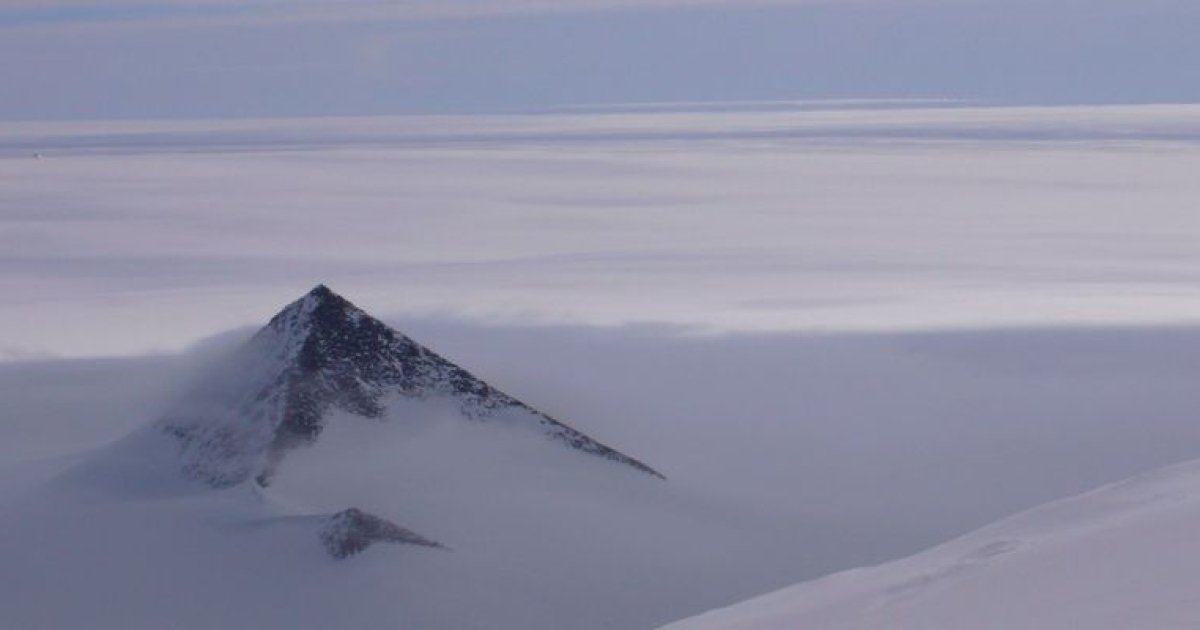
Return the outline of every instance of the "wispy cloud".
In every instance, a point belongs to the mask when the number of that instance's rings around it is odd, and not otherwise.
[[[1200,6],[1192,0],[845,0],[343,0],[335,2],[308,0],[0,0],[0,85],[6,87],[0,117],[12,119],[236,117],[538,111],[579,104],[650,103],[632,109],[653,111],[656,102],[723,102],[686,109],[729,109],[728,101],[769,100],[757,109],[817,109],[831,104],[778,103],[781,99],[948,98],[1007,103],[1109,103],[1194,102],[1200,90],[1193,82],[1180,81],[1177,60],[1196,59]]]
[[[1118,9],[1134,14],[1170,7],[1192,9],[1192,0],[1141,0],[1137,3],[1126,0],[690,0],[343,0],[336,2],[321,0],[146,0],[125,1],[53,0],[0,0],[0,28],[38,28],[140,26],[190,26],[292,22],[328,22],[392,20],[467,19],[517,15],[562,14],[631,10],[647,11],[706,7],[736,9],[759,7],[836,7],[873,6],[882,8],[978,5],[987,6],[1021,5],[1036,8],[1040,5],[1072,5],[1083,15],[1100,10]]]
[[[920,4],[973,2],[979,0],[398,0],[351,0],[335,3],[306,0],[265,0],[253,3],[231,0],[147,0],[139,2],[90,2],[83,0],[0,0],[0,27],[185,23],[190,24],[277,21],[347,21],[381,19],[444,19],[488,17],[515,14],[564,13],[635,9],[648,10],[684,7],[720,6],[736,7],[782,5]]]

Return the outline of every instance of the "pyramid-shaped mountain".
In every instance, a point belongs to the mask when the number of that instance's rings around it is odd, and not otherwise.
[[[265,486],[288,450],[317,441],[331,412],[340,411],[370,418],[383,418],[389,396],[424,399],[437,397],[452,400],[466,418],[483,421],[502,413],[575,450],[622,464],[661,478],[660,474],[645,464],[603,444],[508,395],[372,317],[321,284],[276,315],[229,360],[196,387],[160,420],[159,426],[179,440],[184,473],[217,486],[230,486],[252,478]]]

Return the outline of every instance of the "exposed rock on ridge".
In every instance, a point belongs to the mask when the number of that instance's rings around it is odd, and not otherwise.
[[[409,398],[443,397],[455,401],[463,416],[483,421],[502,413],[522,419],[551,438],[574,449],[617,462],[658,477],[663,476],[645,464],[607,446],[504,393],[372,317],[321,284],[299,300],[287,306],[245,344],[232,361],[213,374],[160,421],[160,426],[180,441],[184,473],[217,486],[234,485],[252,477],[265,486],[288,449],[314,442],[323,431],[328,413],[335,410],[375,419],[384,416],[386,396],[396,395]]]

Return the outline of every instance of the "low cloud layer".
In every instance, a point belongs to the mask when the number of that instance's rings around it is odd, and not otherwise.
[[[173,501],[122,499],[109,511],[69,495],[37,508],[58,518],[30,519],[29,504],[4,504],[0,553],[20,579],[4,590],[0,618],[135,626],[147,619],[183,618],[224,626],[259,625],[282,614],[301,628],[341,616],[363,621],[401,614],[432,623],[451,614],[488,628],[487,612],[532,628],[561,628],[566,617],[577,627],[646,627],[831,571],[900,557],[1025,507],[1191,457],[1200,449],[1194,425],[1194,375],[1200,367],[1200,334],[1195,328],[1038,330],[998,332],[807,336],[767,334],[698,337],[645,328],[476,326],[439,318],[404,319],[393,324],[496,385],[664,470],[669,481],[652,480],[543,441],[401,407],[388,424],[343,417],[318,446],[291,455],[269,496],[303,514],[329,513],[352,505],[373,508],[456,549],[447,555],[378,554],[334,571],[303,523],[261,517],[262,502],[238,491],[198,495],[185,513]],[[187,355],[104,361],[57,361],[0,366],[0,433],[0,502],[30,490],[155,416],[174,390],[240,332]],[[111,561],[120,547],[155,551],[136,563]],[[76,567],[89,561],[113,567],[103,584]],[[39,611],[40,586],[54,585],[55,606]],[[535,607],[539,583],[561,595]],[[153,454],[170,461],[176,445],[165,440]],[[138,479],[152,486],[168,475]],[[231,606],[212,607],[216,595]]]
[[[1182,322],[1200,319],[1198,227],[1190,201],[1197,197],[1198,132],[1194,107],[1143,108],[951,109],[838,112],[548,116],[99,125],[9,125],[0,144],[0,202],[6,210],[0,220],[0,328],[9,356],[36,353],[78,356],[168,350],[228,327],[255,324],[322,281],[377,314],[430,314],[519,323],[653,324],[711,331],[924,329],[1053,324]]]
[[[174,21],[178,23],[216,23],[222,21],[287,21],[294,20],[337,21],[379,18],[392,19],[465,18],[526,14],[589,12],[611,10],[649,10],[687,7],[756,6],[882,5],[970,3],[982,0],[596,0],[428,0],[406,1],[354,0],[333,5],[309,0],[270,0],[263,2],[249,2],[234,0],[157,0],[146,2],[90,2],[79,0],[51,0],[43,2],[24,0],[6,0],[0,3],[0,16],[14,25],[89,23],[129,23]]]

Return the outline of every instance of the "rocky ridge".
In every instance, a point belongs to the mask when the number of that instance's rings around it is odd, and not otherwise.
[[[384,418],[388,396],[420,399],[441,398],[452,400],[465,418],[483,422],[503,414],[570,448],[603,458],[660,478],[661,474],[645,464],[598,441],[503,392],[366,313],[321,284],[277,314],[241,348],[229,362],[220,366],[158,422],[161,429],[177,439],[184,473],[218,487],[232,486],[252,478],[265,487],[289,450],[316,442],[333,410],[370,418]]]

